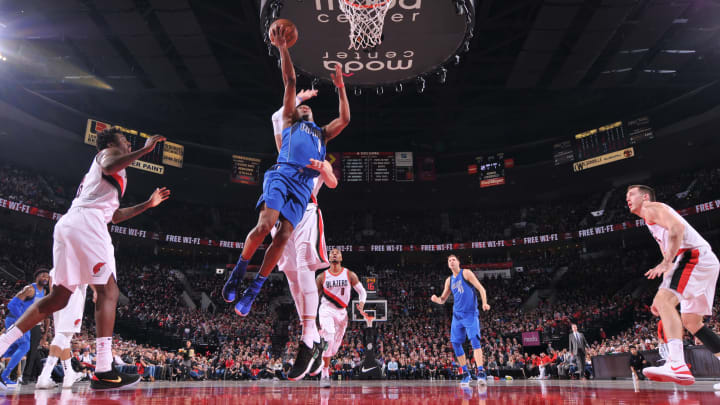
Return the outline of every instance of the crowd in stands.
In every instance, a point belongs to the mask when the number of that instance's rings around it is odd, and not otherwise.
[[[591,376],[593,369],[575,370],[573,356],[563,349],[570,323],[577,323],[592,341],[586,362],[593,356],[628,351],[631,344],[643,349],[656,348],[655,321],[648,308],[656,285],[644,281],[642,274],[658,259],[656,250],[626,249],[585,254],[574,250],[549,250],[538,256],[518,253],[513,257],[485,258],[491,261],[514,260],[525,263],[523,272],[513,270],[511,279],[493,276],[482,279],[492,309],[481,314],[483,346],[488,370],[494,375],[509,374],[521,377],[573,376],[574,372]],[[202,274],[185,271],[194,266],[160,257],[156,252],[143,255],[123,242],[117,253],[119,285],[126,300],[118,305],[118,319],[162,331],[177,339],[188,340],[196,350],[153,346],[137,343],[131,335],[116,342],[116,365],[137,371],[148,379],[243,379],[284,378],[294,359],[301,328],[294,313],[288,329],[288,341],[281,347],[273,347],[278,325],[277,298],[290,296],[284,280],[271,280],[265,285],[249,316],[241,319],[219,297],[224,278],[216,276],[212,267],[205,265]],[[377,265],[372,269],[355,269],[361,276],[372,270],[382,280],[380,296],[388,301],[390,320],[378,324],[378,357],[390,378],[456,378],[458,367],[449,341],[450,307],[431,304],[430,295],[440,294],[448,272],[441,254],[438,260],[430,264]],[[574,211],[548,204],[514,213],[456,215],[429,219],[409,213],[371,222],[384,228],[366,236],[363,232],[367,217],[350,215],[351,227],[362,234],[360,241],[379,238],[385,243],[404,241],[396,235],[416,235],[415,227],[442,227],[445,222],[453,238],[471,237],[466,232],[485,232],[479,238],[505,237],[506,225],[525,221],[525,231],[539,233],[575,229],[581,223],[590,224],[587,209]],[[51,221],[39,220],[31,225],[16,222],[0,231],[0,263],[13,263],[31,273],[36,268],[51,265]],[[5,167],[0,178],[0,196],[64,212],[57,195],[69,195],[64,187],[49,189],[41,184],[56,184],[23,171]],[[683,175],[659,190],[661,197],[679,207],[713,197],[711,190],[719,190],[718,170],[707,170],[690,177]],[[356,378],[364,350],[361,323],[349,323],[343,344],[332,364],[334,378]],[[79,366],[91,370],[93,347],[91,315],[84,320],[88,331],[76,338],[75,351]],[[24,281],[7,281],[1,273],[0,315]],[[197,297],[182,297],[189,284],[197,294],[205,293],[212,303],[209,311],[193,307],[201,304]],[[522,332],[539,332],[543,347],[523,347]],[[623,206],[624,190],[615,190],[608,205]],[[168,215],[157,228],[186,225]],[[622,209],[611,215],[614,223],[629,217]],[[209,226],[196,233],[189,229],[186,234],[213,233]],[[709,321],[717,331],[720,326],[717,315]],[[2,210],[0,220],[17,214]],[[593,196],[592,204],[599,205],[600,196]],[[692,192],[683,193],[693,181]],[[527,226],[537,222],[552,225]]]
[[[591,195],[573,196],[557,201],[509,204],[505,207],[467,210],[455,209],[450,212],[439,207],[430,210],[423,206],[410,206],[398,211],[382,207],[370,207],[366,210],[349,210],[334,206],[324,209],[327,239],[330,244],[415,243],[437,243],[503,239],[573,231],[598,225],[610,224],[637,219],[626,210],[624,186],[609,190],[600,190]],[[185,203],[170,199],[162,208],[132,219],[126,224],[150,231],[193,236],[221,240],[242,240],[246,232],[253,227],[256,217],[247,214],[253,207],[231,207]],[[0,172],[0,197],[17,201],[64,213],[72,200],[76,185],[64,184],[56,178],[13,167],[1,167]],[[677,173],[647,180],[649,184],[656,185],[658,199],[680,209],[717,198],[720,193],[720,168],[694,170],[690,173]],[[123,204],[128,205],[148,198],[134,194],[130,190],[123,199]],[[609,192],[609,196],[602,210],[603,202]]]

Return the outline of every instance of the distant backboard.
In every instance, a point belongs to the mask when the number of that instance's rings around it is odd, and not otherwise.
[[[366,300],[364,308],[365,312],[372,316],[374,314],[375,318],[374,322],[380,322],[387,321],[388,312],[387,309],[387,300]],[[360,302],[356,300],[352,300],[352,321],[359,322],[364,320],[363,316],[360,313],[356,305]]]

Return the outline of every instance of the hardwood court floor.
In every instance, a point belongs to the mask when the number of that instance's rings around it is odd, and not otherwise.
[[[49,405],[60,404],[155,404],[159,405],[172,404],[276,404],[280,405],[299,404],[359,404],[363,405],[386,404],[407,405],[472,404],[479,405],[502,404],[585,404],[589,405],[608,404],[676,404],[680,405],[711,404],[720,404],[720,392],[713,391],[713,382],[700,381],[691,386],[684,387],[662,383],[622,381],[517,381],[493,381],[486,387],[478,386],[460,387],[456,382],[438,381],[336,381],[330,389],[320,389],[316,381],[290,382],[281,381],[243,382],[169,382],[141,383],[127,390],[99,392],[91,391],[87,383],[76,384],[72,390],[34,390],[33,385],[27,385],[16,391],[0,392],[0,403]]]

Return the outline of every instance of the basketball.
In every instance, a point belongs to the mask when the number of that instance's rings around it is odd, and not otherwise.
[[[285,38],[287,43],[288,48],[292,47],[296,42],[298,38],[298,33],[297,28],[293,22],[287,19],[278,19],[272,23],[269,29],[269,34],[271,43],[275,44],[274,32],[277,26],[281,25],[286,27],[287,29]]]

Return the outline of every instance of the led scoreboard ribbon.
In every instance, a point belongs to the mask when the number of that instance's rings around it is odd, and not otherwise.
[[[131,167],[157,174],[164,174],[164,165],[182,168],[184,159],[184,146],[168,141],[157,143],[153,151],[142,157],[143,158],[132,163]],[[132,150],[136,150],[144,146],[146,141],[151,135],[133,129],[129,129],[119,126],[91,119],[88,119],[84,142],[95,147],[97,143],[97,134],[105,129],[113,127],[116,128],[125,135],[127,140],[131,143]]]

